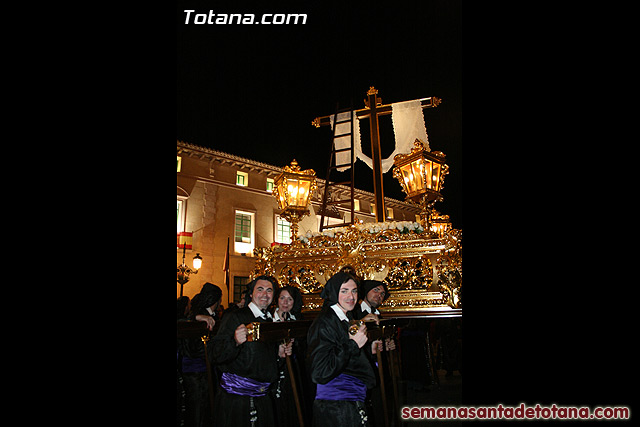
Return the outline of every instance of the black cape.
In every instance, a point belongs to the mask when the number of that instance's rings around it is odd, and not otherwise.
[[[348,331],[349,323],[339,319],[331,306],[325,305],[319,315],[312,324],[307,334],[308,346],[308,364],[312,381],[318,384],[325,384],[342,373],[354,376],[364,382],[369,390],[376,385],[376,377],[370,361],[371,355],[369,342],[359,349],[354,340],[349,339]],[[363,402],[350,401],[315,400],[313,404],[313,422],[315,427],[334,427],[338,425],[347,425],[351,426],[360,425],[367,426],[366,410]]]
[[[265,320],[254,316],[249,306],[228,313],[223,317],[218,333],[213,339],[213,359],[221,372],[228,372],[253,379],[262,382],[271,382],[273,387],[279,378],[279,364],[284,363],[277,355],[278,343],[246,342],[237,347],[234,338],[235,329],[241,324],[246,324]],[[250,426],[251,397],[228,393],[219,387],[215,399],[215,412],[216,426]],[[275,426],[271,395],[268,392],[265,396],[252,398],[257,413],[256,426]]]
[[[341,321],[331,307],[325,305],[321,312],[311,325],[307,335],[308,347],[308,364],[310,368],[312,381],[317,384],[325,384],[342,373],[354,376],[364,382],[368,389],[376,385],[375,375],[370,362],[371,355],[370,346],[365,344],[362,348],[358,348],[357,344],[349,338],[348,329],[350,324],[346,321]]]

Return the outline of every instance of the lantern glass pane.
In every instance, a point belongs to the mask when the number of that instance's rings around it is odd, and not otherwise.
[[[439,164],[434,162],[433,165],[433,171],[431,179],[432,183],[431,188],[435,191],[439,191],[439,181],[441,165]]]
[[[296,206],[297,204],[298,186],[298,180],[296,179],[287,179],[287,189],[286,187],[287,194],[288,206]]]
[[[409,194],[414,192],[414,180],[411,166],[410,164],[406,164],[400,167],[403,179],[403,184],[405,188],[405,193]]]
[[[309,196],[309,192],[310,182],[306,180],[300,180],[299,179],[298,184],[297,206],[302,207],[306,207],[307,203],[307,200]]]

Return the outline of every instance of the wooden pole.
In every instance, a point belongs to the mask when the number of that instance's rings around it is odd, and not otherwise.
[[[301,404],[299,399],[295,377],[290,356],[285,353],[286,361],[287,366],[289,374],[295,403],[300,427],[304,427],[304,420],[302,412]],[[284,340],[284,343],[286,344],[291,340]]]
[[[400,378],[399,372],[396,360],[397,355],[396,350],[388,350],[387,357],[389,361],[389,365],[390,374],[392,381],[393,394],[394,400],[394,404],[393,409],[394,413],[398,413],[400,409],[399,405],[398,394],[398,378]]]
[[[209,334],[208,334],[201,337],[202,342],[203,341],[205,353],[205,359],[207,370],[208,381],[209,387],[209,393],[211,409],[211,415],[213,419],[215,415],[214,406],[214,388],[212,379],[211,366],[209,362],[208,354],[207,349],[207,343],[209,339]]]
[[[381,152],[379,138],[379,129],[377,107],[377,95],[378,91],[372,86],[367,94],[370,112],[369,120],[370,124],[371,148],[373,172],[373,181],[375,198],[376,214],[376,222],[384,222],[386,216],[384,200],[383,184],[382,179]]]
[[[389,418],[385,387],[384,374],[381,351],[378,350],[376,353],[377,357],[378,370],[380,379],[380,385],[381,395],[383,404],[384,420],[385,427],[389,427]]]

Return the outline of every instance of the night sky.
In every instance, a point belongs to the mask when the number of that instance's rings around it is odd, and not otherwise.
[[[455,228],[462,228],[462,77],[461,2],[446,0],[393,2],[327,1],[312,5],[295,2],[212,2],[178,1],[177,13],[177,139],[186,142],[279,166],[288,165],[294,157],[303,169],[313,168],[320,178],[325,179],[332,134],[329,127],[314,128],[311,123],[314,117],[334,114],[337,107],[363,108],[367,90],[375,85],[384,104],[435,96],[443,100],[438,108],[423,109],[431,150],[445,152],[450,171],[444,182],[443,201],[434,205],[441,213],[448,214]],[[217,15],[224,13],[254,13],[258,22],[263,14],[307,13],[307,24],[285,25],[194,24],[194,13],[209,14],[210,9]],[[394,150],[392,121],[390,115],[380,118],[381,147],[383,159]],[[356,161],[356,188],[372,191],[372,171],[362,161]],[[383,175],[385,196],[404,200],[404,195],[391,170]],[[369,121],[360,120],[363,152],[370,156]],[[185,10],[195,10],[188,25]]]

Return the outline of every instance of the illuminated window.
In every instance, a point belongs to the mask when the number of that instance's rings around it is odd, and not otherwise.
[[[181,157],[179,156],[177,156],[177,172],[180,172],[181,170]]]
[[[234,248],[234,252],[239,253],[252,255],[255,244],[254,236],[255,234],[255,213],[237,210],[235,212]]]
[[[251,215],[240,212],[236,212],[235,223],[235,241],[237,242],[250,243],[251,239]]]
[[[278,215],[276,215],[276,223],[275,242],[288,244],[291,243],[291,236],[290,223],[286,220],[282,218]]]
[[[358,199],[354,199],[354,211],[360,211],[360,203]]]
[[[242,186],[248,186],[248,174],[244,172],[237,171],[236,178],[236,184]]]
[[[387,212],[387,218],[392,219],[394,219],[394,215],[393,208],[386,208]]]
[[[179,232],[184,231],[185,211],[186,199],[184,198],[180,198],[180,196],[177,200],[177,232]]]
[[[267,177],[266,187],[266,191],[271,192],[273,192],[274,184],[274,179],[268,178]]]

